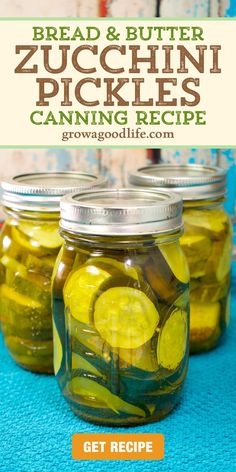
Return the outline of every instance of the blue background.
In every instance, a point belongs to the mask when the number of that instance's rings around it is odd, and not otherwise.
[[[71,472],[76,471],[99,472],[107,471],[120,472],[125,466],[128,471],[147,472],[155,470],[169,472],[219,472],[236,470],[236,315],[236,265],[234,265],[232,291],[231,324],[226,337],[220,346],[208,354],[191,356],[189,366],[189,370],[182,402],[171,415],[159,423],[135,428],[112,428],[98,427],[88,424],[74,416],[61,396],[54,377],[32,374],[17,367],[8,355],[1,338],[0,355],[1,360],[0,369],[0,472]],[[73,433],[94,432],[125,432],[134,433],[143,432],[160,433],[165,434],[165,459],[161,462],[125,461],[72,461],[71,456],[71,438]]]

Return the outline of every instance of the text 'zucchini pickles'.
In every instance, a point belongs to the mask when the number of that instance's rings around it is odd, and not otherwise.
[[[216,345],[229,322],[230,280],[230,275],[232,251],[232,233],[230,219],[223,207],[226,188],[226,171],[221,168],[196,165],[157,165],[141,168],[131,174],[129,180],[132,185],[177,192],[182,195],[184,202],[184,234],[179,241],[188,261],[190,272],[190,352],[196,352],[211,349]]]
[[[106,189],[90,191],[76,195],[64,197],[61,202],[61,233],[65,241],[57,261],[53,279],[54,368],[62,392],[74,412],[89,421],[100,424],[115,424],[119,425],[146,423],[160,419],[169,413],[178,402],[187,370],[189,327],[189,273],[186,259],[179,245],[182,223],[182,200],[175,194],[152,191]]]
[[[7,217],[0,239],[0,316],[6,345],[15,361],[23,367],[32,371],[49,373],[53,371],[52,321],[51,298],[51,278],[56,258],[61,247],[63,241],[59,233],[60,199],[64,194],[98,186],[105,186],[106,180],[89,174],[70,172],[60,172],[58,173],[41,173],[20,175],[2,183],[3,195],[3,204]]]

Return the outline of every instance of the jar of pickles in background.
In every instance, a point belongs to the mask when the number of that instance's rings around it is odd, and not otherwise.
[[[178,192],[183,197],[184,203],[183,217],[184,221],[184,234],[179,241],[188,261],[190,272],[190,347],[191,352],[197,352],[212,349],[218,342],[229,322],[230,298],[230,275],[232,251],[232,233],[230,219],[223,206],[225,198],[226,186],[226,171],[220,168],[196,165],[166,165],[162,164],[141,168],[131,174],[128,180],[132,185]]]
[[[74,412],[86,420],[100,424],[128,425],[146,423],[160,419],[169,413],[179,400],[187,369],[189,329],[189,273],[187,263],[179,244],[179,239],[182,229],[182,199],[175,194],[152,191],[108,189],[89,191],[76,195],[64,197],[61,202],[61,234],[65,241],[57,261],[53,278],[54,362],[55,373],[64,396]]]
[[[52,321],[51,304],[51,278],[56,258],[63,242],[59,232],[60,198],[67,193],[97,186],[105,186],[106,180],[89,174],[73,172],[60,172],[58,173],[41,173],[20,175],[2,183],[2,200],[4,211],[7,216],[0,238],[0,314],[5,342],[8,349],[15,361],[24,368],[37,372],[53,373]]]

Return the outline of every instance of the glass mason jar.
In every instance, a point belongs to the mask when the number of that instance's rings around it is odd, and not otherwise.
[[[150,166],[139,169],[130,175],[130,183],[144,187],[169,190],[182,194],[184,202],[184,234],[179,241],[188,261],[190,270],[190,352],[197,352],[211,349],[215,347],[229,322],[230,288],[230,277],[232,250],[232,233],[230,219],[223,206],[225,198],[226,184],[226,171],[220,168],[196,165],[163,165]]]
[[[189,273],[187,263],[179,244],[182,224],[182,203],[180,197],[172,194],[150,191],[108,189],[86,192],[82,194],[64,197],[61,202],[61,233],[64,243],[57,261],[53,279],[54,363],[55,373],[62,392],[74,412],[84,419],[95,423],[120,425],[146,423],[160,419],[169,413],[178,402],[187,370],[189,326]]]
[[[52,319],[51,300],[51,278],[56,258],[61,247],[63,241],[59,233],[60,197],[66,193],[104,184],[104,180],[92,175],[73,172],[60,172],[58,173],[41,173],[20,175],[2,183],[3,194],[2,199],[4,210],[7,216],[0,238],[0,314],[5,343],[11,355],[18,364],[27,369],[37,372],[53,373]]]

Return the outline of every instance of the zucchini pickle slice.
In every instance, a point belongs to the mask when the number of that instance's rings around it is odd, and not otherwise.
[[[168,303],[172,303],[176,296],[176,286],[177,280],[174,276],[169,267],[167,263],[165,268],[162,264],[164,258],[158,250],[158,255],[156,254],[152,257],[148,258],[143,266],[143,272],[147,281],[149,286],[155,295],[156,299],[161,299]],[[161,256],[162,261],[159,260]]]
[[[200,233],[206,234],[212,239],[221,239],[223,234],[226,232],[226,228],[228,223],[228,215],[222,210],[215,209],[205,210],[189,209],[184,211],[183,215],[185,230],[188,234],[193,233]]]
[[[4,337],[9,336],[15,336],[19,338],[27,339],[32,341],[36,340],[37,341],[46,341],[51,339],[52,331],[52,322],[49,318],[44,320],[42,324],[36,320],[28,319],[24,317],[23,319],[18,315],[11,312],[11,316],[9,321],[9,315],[5,323],[4,314],[2,318],[3,325]],[[6,304],[3,302],[3,307],[5,310]]]
[[[165,323],[160,333],[157,349],[157,355],[159,363],[163,368],[170,370],[176,370],[179,365],[183,359],[186,351],[187,345],[187,316],[186,312],[178,308],[176,308],[171,314]]]
[[[191,302],[195,302],[199,303],[204,302],[216,302],[222,299],[226,296],[229,291],[230,280],[228,276],[222,283],[214,282],[216,283],[209,284],[201,282],[196,284],[197,285],[191,284],[192,286],[190,292]]]
[[[108,265],[108,269],[110,265],[112,269],[113,268],[114,268],[118,270],[118,274],[120,272],[128,276],[137,280],[139,279],[138,270],[134,267],[130,266],[126,261],[122,262],[116,259],[111,258],[107,257],[95,257],[90,259],[89,259],[86,264],[91,264],[91,263],[99,266],[101,263],[101,268],[103,268],[102,265]]]
[[[220,282],[225,279],[225,278],[230,271],[231,266],[232,250],[232,238],[230,233],[226,238],[224,244],[223,249],[221,253],[216,273],[216,277],[219,282]]]
[[[59,248],[62,244],[63,240],[59,233],[58,223],[43,223],[41,224],[37,223],[31,224],[33,223],[23,222],[19,224],[19,230],[28,237],[33,240],[37,242],[41,246],[50,249],[55,249]]]
[[[6,284],[13,289],[19,294],[21,294],[31,298],[39,302],[44,309],[50,312],[51,310],[51,302],[50,283],[50,279],[45,278],[39,275],[29,273],[25,276],[18,273],[13,272],[9,269],[6,270],[5,280]]]
[[[12,237],[15,242],[15,243],[28,252],[38,256],[42,256],[45,255],[45,251],[36,240],[29,239],[15,227],[12,227]]]
[[[171,242],[173,243],[160,245],[159,248],[162,254],[170,268],[172,272],[179,281],[185,284],[189,283],[189,270],[186,258],[179,244],[180,243],[175,243]]]
[[[110,348],[100,336],[98,332],[90,325],[86,325],[78,321],[73,317],[71,317],[70,324],[70,334],[72,337],[72,350],[77,353],[78,353],[82,350],[78,348],[77,343],[78,340],[83,352],[92,359],[97,358],[101,361],[108,363],[110,362],[111,358]]]
[[[10,257],[14,259],[22,258],[20,257],[22,256],[21,249],[12,238],[11,231],[11,227],[6,226],[2,228],[2,233],[1,231],[0,239],[1,251],[2,255],[6,254]]]
[[[205,330],[214,330],[217,326],[219,322],[220,314],[220,302],[214,303],[190,303],[190,332],[200,329]]]
[[[229,234],[225,240],[219,241],[215,241],[212,246],[212,250],[210,256],[207,261],[205,265],[204,272],[204,282],[209,283],[212,281],[216,281],[222,283],[226,277],[230,272],[231,265],[232,249],[232,245],[231,234]]]
[[[34,300],[27,296],[18,293],[13,289],[5,284],[4,283],[1,287],[0,292],[1,290],[1,296],[10,302],[12,301],[13,302],[23,307],[35,309],[42,309],[42,305],[38,301]],[[20,316],[20,311],[19,314]]]
[[[93,298],[100,286],[104,281],[110,277],[109,273],[99,268],[94,265],[88,265],[81,268],[71,273],[65,284],[63,292],[65,304],[70,310],[71,313],[74,318],[83,323],[88,324],[90,323],[90,314],[92,307],[92,302]]]
[[[129,287],[115,287],[107,290],[98,298],[95,304],[94,317],[94,321],[95,327],[100,334],[102,338],[106,340],[108,344],[115,348],[135,349],[141,346],[151,339],[159,322],[159,314],[155,306],[149,298],[142,291]]]
[[[53,354],[54,372],[56,376],[59,371],[61,366],[63,355],[62,345],[54,320],[53,321]]]
[[[103,374],[94,366],[87,360],[80,355],[76,353],[73,352],[72,355],[72,370],[83,370],[87,372],[95,375],[98,377],[103,377]]]
[[[121,274],[122,275],[113,275],[108,279],[103,282],[99,288],[98,292],[97,292],[93,302],[95,303],[97,298],[104,292],[111,288],[126,287],[136,289],[143,292],[155,305],[157,301],[157,298],[150,285],[144,278],[145,277],[140,276],[139,281],[129,276]]]
[[[46,332],[51,329],[51,310],[49,310],[38,301],[33,299],[26,295],[19,293],[4,283],[0,288],[2,319],[4,329],[11,325],[16,327],[14,331],[18,332],[18,328],[25,333],[29,330],[32,336],[35,331],[36,337],[42,330]]]
[[[41,273],[39,274],[44,274],[47,276],[51,276],[55,265],[56,257],[55,255],[50,255],[39,258],[31,254],[29,254],[26,258],[26,259],[25,263],[27,268],[32,272]]]
[[[70,385],[70,389],[73,394],[85,397],[89,400],[94,402],[94,407],[96,407],[96,402],[100,404],[105,406],[113,411],[117,414],[124,413],[130,415],[142,417],[146,417],[145,411],[138,407],[132,404],[126,402],[119,397],[112,393],[106,388],[100,384],[90,379],[83,377],[76,377],[72,379]]]
[[[156,357],[153,348],[152,344],[152,340],[148,341],[148,342],[136,349],[119,349],[119,360],[121,368],[129,368],[135,367],[143,371],[148,372],[155,372],[158,368]]]
[[[30,363],[30,358],[36,358],[39,360],[45,358],[51,358],[53,351],[53,344],[51,340],[44,340],[46,341],[38,340],[33,340],[33,341],[21,338],[14,336],[7,336],[5,339],[6,344],[12,354],[15,355],[24,356],[29,359],[28,363]]]
[[[11,270],[15,275],[19,275],[24,278],[28,277],[27,276],[27,270],[25,266],[19,262],[12,258],[7,256],[8,255],[4,255],[0,260],[0,261],[4,267]]]
[[[191,263],[196,263],[200,260],[205,260],[209,257],[211,250],[211,246],[212,244],[210,238],[205,235],[201,234],[185,234],[180,238],[180,244],[186,256],[188,261],[191,261]]]

